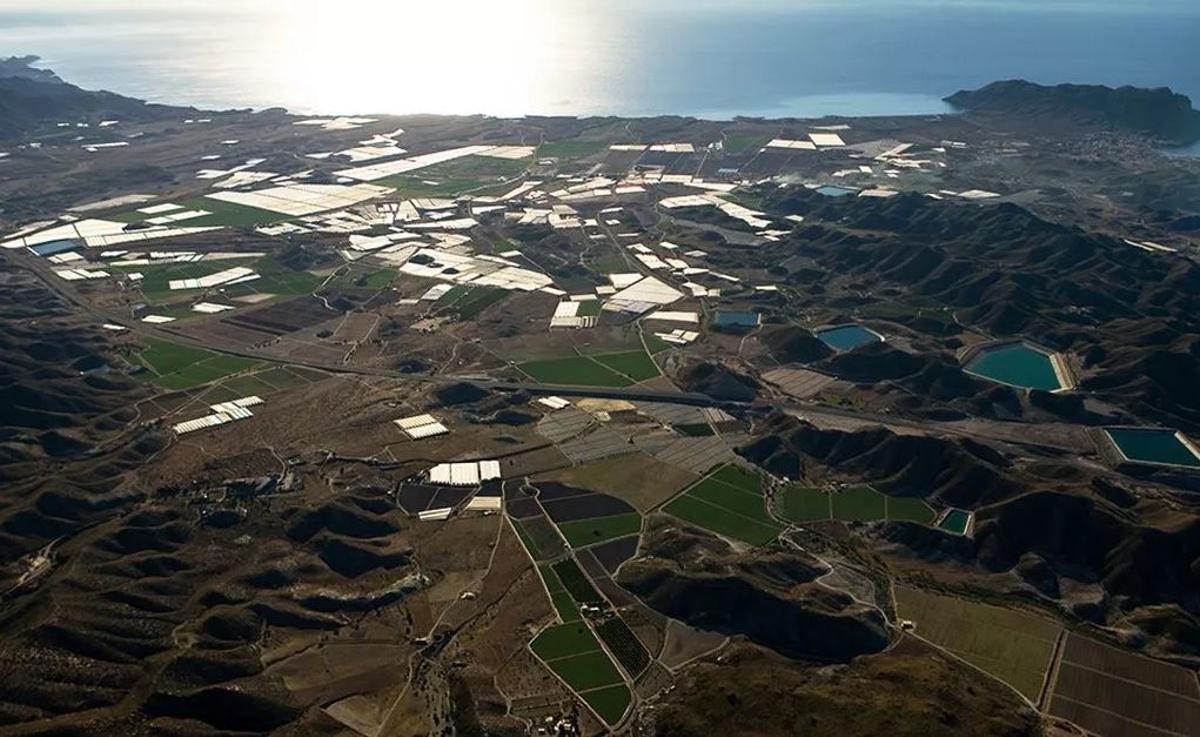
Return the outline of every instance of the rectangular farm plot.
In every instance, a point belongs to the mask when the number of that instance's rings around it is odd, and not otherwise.
[[[643,672],[650,662],[650,657],[647,651],[628,626],[619,616],[615,616],[596,626],[596,632],[628,674],[635,679]]]
[[[604,651],[598,650],[551,661],[547,663],[561,678],[577,691],[581,691],[623,683],[622,676]]]
[[[712,479],[746,491],[761,495],[763,491],[762,484],[762,477],[757,474],[735,465],[727,465],[718,469],[710,475]]]
[[[1026,613],[973,602],[897,585],[895,592],[898,616],[914,621],[917,635],[947,650],[1011,686],[1031,701],[1037,703],[1062,628],[1056,622]]]
[[[1200,689],[1194,673],[1183,668],[1126,652],[1072,633],[1067,636],[1048,708],[1049,713],[1067,719],[1102,737],[1156,737],[1195,734],[1200,722]]]
[[[226,376],[253,368],[259,363],[255,360],[215,353],[202,349],[150,339],[147,348],[138,355],[138,359],[152,374],[151,379],[154,383],[168,390],[184,390],[217,380]]]
[[[886,519],[886,501],[884,496],[870,487],[861,486],[845,489],[832,495],[832,508],[834,518],[843,521],[858,521],[865,522]]]
[[[542,631],[531,643],[531,648],[539,657],[548,662],[591,652],[601,652],[600,644],[585,623],[579,622],[552,626]]]
[[[623,684],[588,691],[580,694],[592,709],[608,724],[615,724],[621,719],[631,702],[631,695],[629,689]]]
[[[887,519],[893,521],[905,521],[928,524],[934,520],[934,512],[926,503],[919,499],[910,497],[900,497],[885,495]]]
[[[538,569],[544,581],[552,603],[561,620],[566,623],[575,622],[581,619],[579,608],[563,586],[558,576],[549,565],[539,565]]]
[[[553,565],[553,570],[558,576],[564,587],[575,601],[581,604],[587,604],[595,606],[604,603],[603,597],[599,594],[575,561],[569,558]]]
[[[764,544],[774,538],[782,528],[767,512],[763,495],[761,476],[732,465],[725,465],[700,481],[664,507],[666,512],[705,529],[755,545]]]
[[[584,622],[575,622],[546,628],[529,646],[543,660],[550,669],[573,689],[608,723],[614,723],[620,719],[630,702],[630,695],[621,674]]]
[[[660,372],[653,360],[643,351],[624,352],[591,356],[592,359],[617,372],[637,382],[645,381],[659,376]]]
[[[513,525],[522,541],[536,561],[547,560],[555,557],[565,552],[565,544],[552,523],[543,516],[539,515],[528,519],[512,520]]]
[[[771,541],[778,533],[780,529],[777,525],[769,525],[735,513],[724,507],[712,504],[686,493],[665,505],[664,511],[687,522],[718,534],[754,545],[761,545]]]
[[[832,518],[832,510],[830,494],[814,488],[792,486],[784,490],[781,496],[781,515],[792,522],[806,522],[828,520]]]
[[[638,533],[641,528],[641,516],[635,512],[619,515],[578,520],[558,523],[559,530],[572,547],[583,547]]]
[[[700,482],[688,490],[687,494],[710,504],[727,509],[737,514],[759,522],[765,525],[775,524],[765,513],[762,495],[747,492],[720,482],[711,477]]]
[[[572,357],[530,361],[518,364],[518,368],[535,380],[545,383],[590,386],[625,387],[633,383],[630,379],[587,357],[576,356]]]

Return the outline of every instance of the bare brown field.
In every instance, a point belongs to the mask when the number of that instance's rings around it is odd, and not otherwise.
[[[538,480],[550,480],[573,486],[604,492],[622,499],[642,513],[659,505],[696,480],[696,476],[688,471],[663,463],[639,452],[595,461],[541,476]]]
[[[680,667],[689,661],[710,652],[723,645],[728,639],[724,635],[695,629],[676,620],[670,620],[665,629],[665,639],[659,659],[664,666],[673,669]]]
[[[1188,736],[1200,735],[1200,687],[1193,672],[1183,668],[1126,652],[1072,633],[1065,642],[1056,680],[1053,685],[1048,711],[1102,737],[1163,737],[1167,735]]]

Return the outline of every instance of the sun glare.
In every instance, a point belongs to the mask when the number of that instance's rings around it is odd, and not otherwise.
[[[442,2],[396,3],[361,0],[341,2],[305,3],[280,7],[281,24],[263,38],[262,63],[257,73],[265,76],[263,82],[277,87],[281,99],[310,101],[311,109],[365,113],[396,110],[437,113],[468,113],[487,110],[509,115],[546,108],[545,101],[562,93],[568,82],[569,68],[553,62],[579,18],[557,10],[548,0],[525,0],[521,2]]]

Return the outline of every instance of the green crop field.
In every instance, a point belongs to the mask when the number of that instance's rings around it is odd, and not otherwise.
[[[483,287],[461,287],[461,290],[456,292],[460,287],[455,287],[438,302],[439,307],[448,312],[454,313],[461,319],[472,319],[489,307],[502,301],[509,296],[509,292],[503,289]]]
[[[604,651],[597,650],[548,662],[548,665],[576,691],[583,691],[610,685],[623,683],[622,676]]]
[[[542,564],[537,567],[544,581],[552,603],[561,620],[567,623],[581,620],[581,614],[573,599],[563,586],[558,576],[550,566]]]
[[[755,545],[762,545],[774,539],[780,528],[776,525],[767,525],[753,519],[736,514],[725,508],[708,503],[688,494],[684,494],[666,505],[664,511],[685,521],[724,536],[740,540]]]
[[[575,356],[573,357],[529,361],[518,365],[519,369],[537,381],[554,384],[619,387],[629,386],[632,381],[587,357]]]
[[[562,554],[565,550],[565,545],[551,522],[543,516],[520,520],[513,520],[515,528],[532,555],[538,561],[546,560]]]
[[[597,592],[588,579],[573,559],[569,558],[552,565],[553,569],[558,576],[564,587],[576,602],[583,604],[599,605],[605,602],[602,596]]]
[[[584,622],[573,622],[547,628],[530,643],[531,649],[561,678],[576,691],[606,720],[612,723],[620,719],[629,703],[630,695],[618,670]]]
[[[542,631],[531,643],[531,647],[535,654],[548,662],[563,658],[600,650],[600,644],[585,623],[579,622],[552,626]]]
[[[833,519],[844,521],[866,522],[883,520],[904,521],[931,524],[935,518],[935,512],[922,499],[885,495],[868,486],[855,487],[831,494],[819,489],[791,485],[782,492],[780,514],[790,521],[799,523]]]
[[[1023,612],[978,603],[897,585],[895,592],[898,616],[915,622],[916,634],[940,646],[1011,685],[1032,701],[1037,701],[1061,628],[1056,622]]]
[[[830,519],[832,515],[830,500],[830,495],[818,489],[795,486],[789,486],[782,493],[780,514],[791,522],[806,522]]]
[[[611,725],[619,721],[629,706],[631,699],[630,691],[624,684],[596,689],[580,694],[585,701],[597,712],[604,721]]]
[[[768,138],[760,134],[738,133],[726,133],[723,138],[723,149],[726,154],[735,155],[754,151],[760,148],[768,142]]]
[[[600,300],[594,299],[592,300],[585,300],[580,303],[577,315],[583,317],[597,317],[601,314],[603,304]]]
[[[774,524],[772,519],[766,513],[762,496],[720,482],[711,477],[700,482],[687,491],[687,494],[716,506],[722,507],[735,513],[770,526]]]
[[[721,467],[689,488],[682,495],[665,505],[664,511],[686,521],[714,532],[755,545],[765,544],[774,538],[782,528],[769,514],[766,509],[761,476],[732,464]]]
[[[935,517],[934,512],[921,498],[886,496],[887,519],[894,521],[907,521],[928,524],[932,523]]]
[[[623,514],[557,523],[560,531],[572,547],[581,547],[628,535],[639,533],[641,528],[641,515],[634,513]]]
[[[712,473],[710,477],[723,483],[757,494],[763,494],[762,479],[760,475],[736,465],[730,464],[721,467]]]
[[[870,487],[861,486],[848,488],[836,493],[832,497],[833,518],[844,521],[869,521],[882,520],[886,518],[886,504],[884,496]]]
[[[147,346],[138,356],[139,360],[146,366],[157,374],[162,375],[178,371],[188,366],[213,357],[215,354],[204,349],[171,343],[151,338],[146,340]]]
[[[643,351],[630,351],[620,353],[604,354],[591,356],[592,359],[638,382],[657,377],[661,374],[652,359]]]
[[[375,289],[383,289],[389,287],[394,280],[398,273],[398,270],[384,268],[367,275],[361,282],[364,287]]]
[[[218,380],[226,376],[253,368],[258,364],[256,360],[215,353],[206,350],[148,338],[146,348],[136,357],[153,374],[151,381],[168,390],[183,390]]]
[[[289,215],[205,197],[201,197],[179,203],[186,209],[199,209],[207,211],[211,214],[179,222],[177,227],[242,226],[252,226],[276,223],[289,219]]]

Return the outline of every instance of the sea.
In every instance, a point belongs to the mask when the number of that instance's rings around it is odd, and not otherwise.
[[[284,107],[301,114],[450,113],[644,116],[674,113],[723,120],[737,115],[770,117],[863,116],[946,112],[943,96],[1000,79],[1169,87],[1200,102],[1200,0],[841,0],[319,0],[0,0],[0,55],[38,55],[42,66],[85,88],[105,89],[154,101],[211,108]]]

